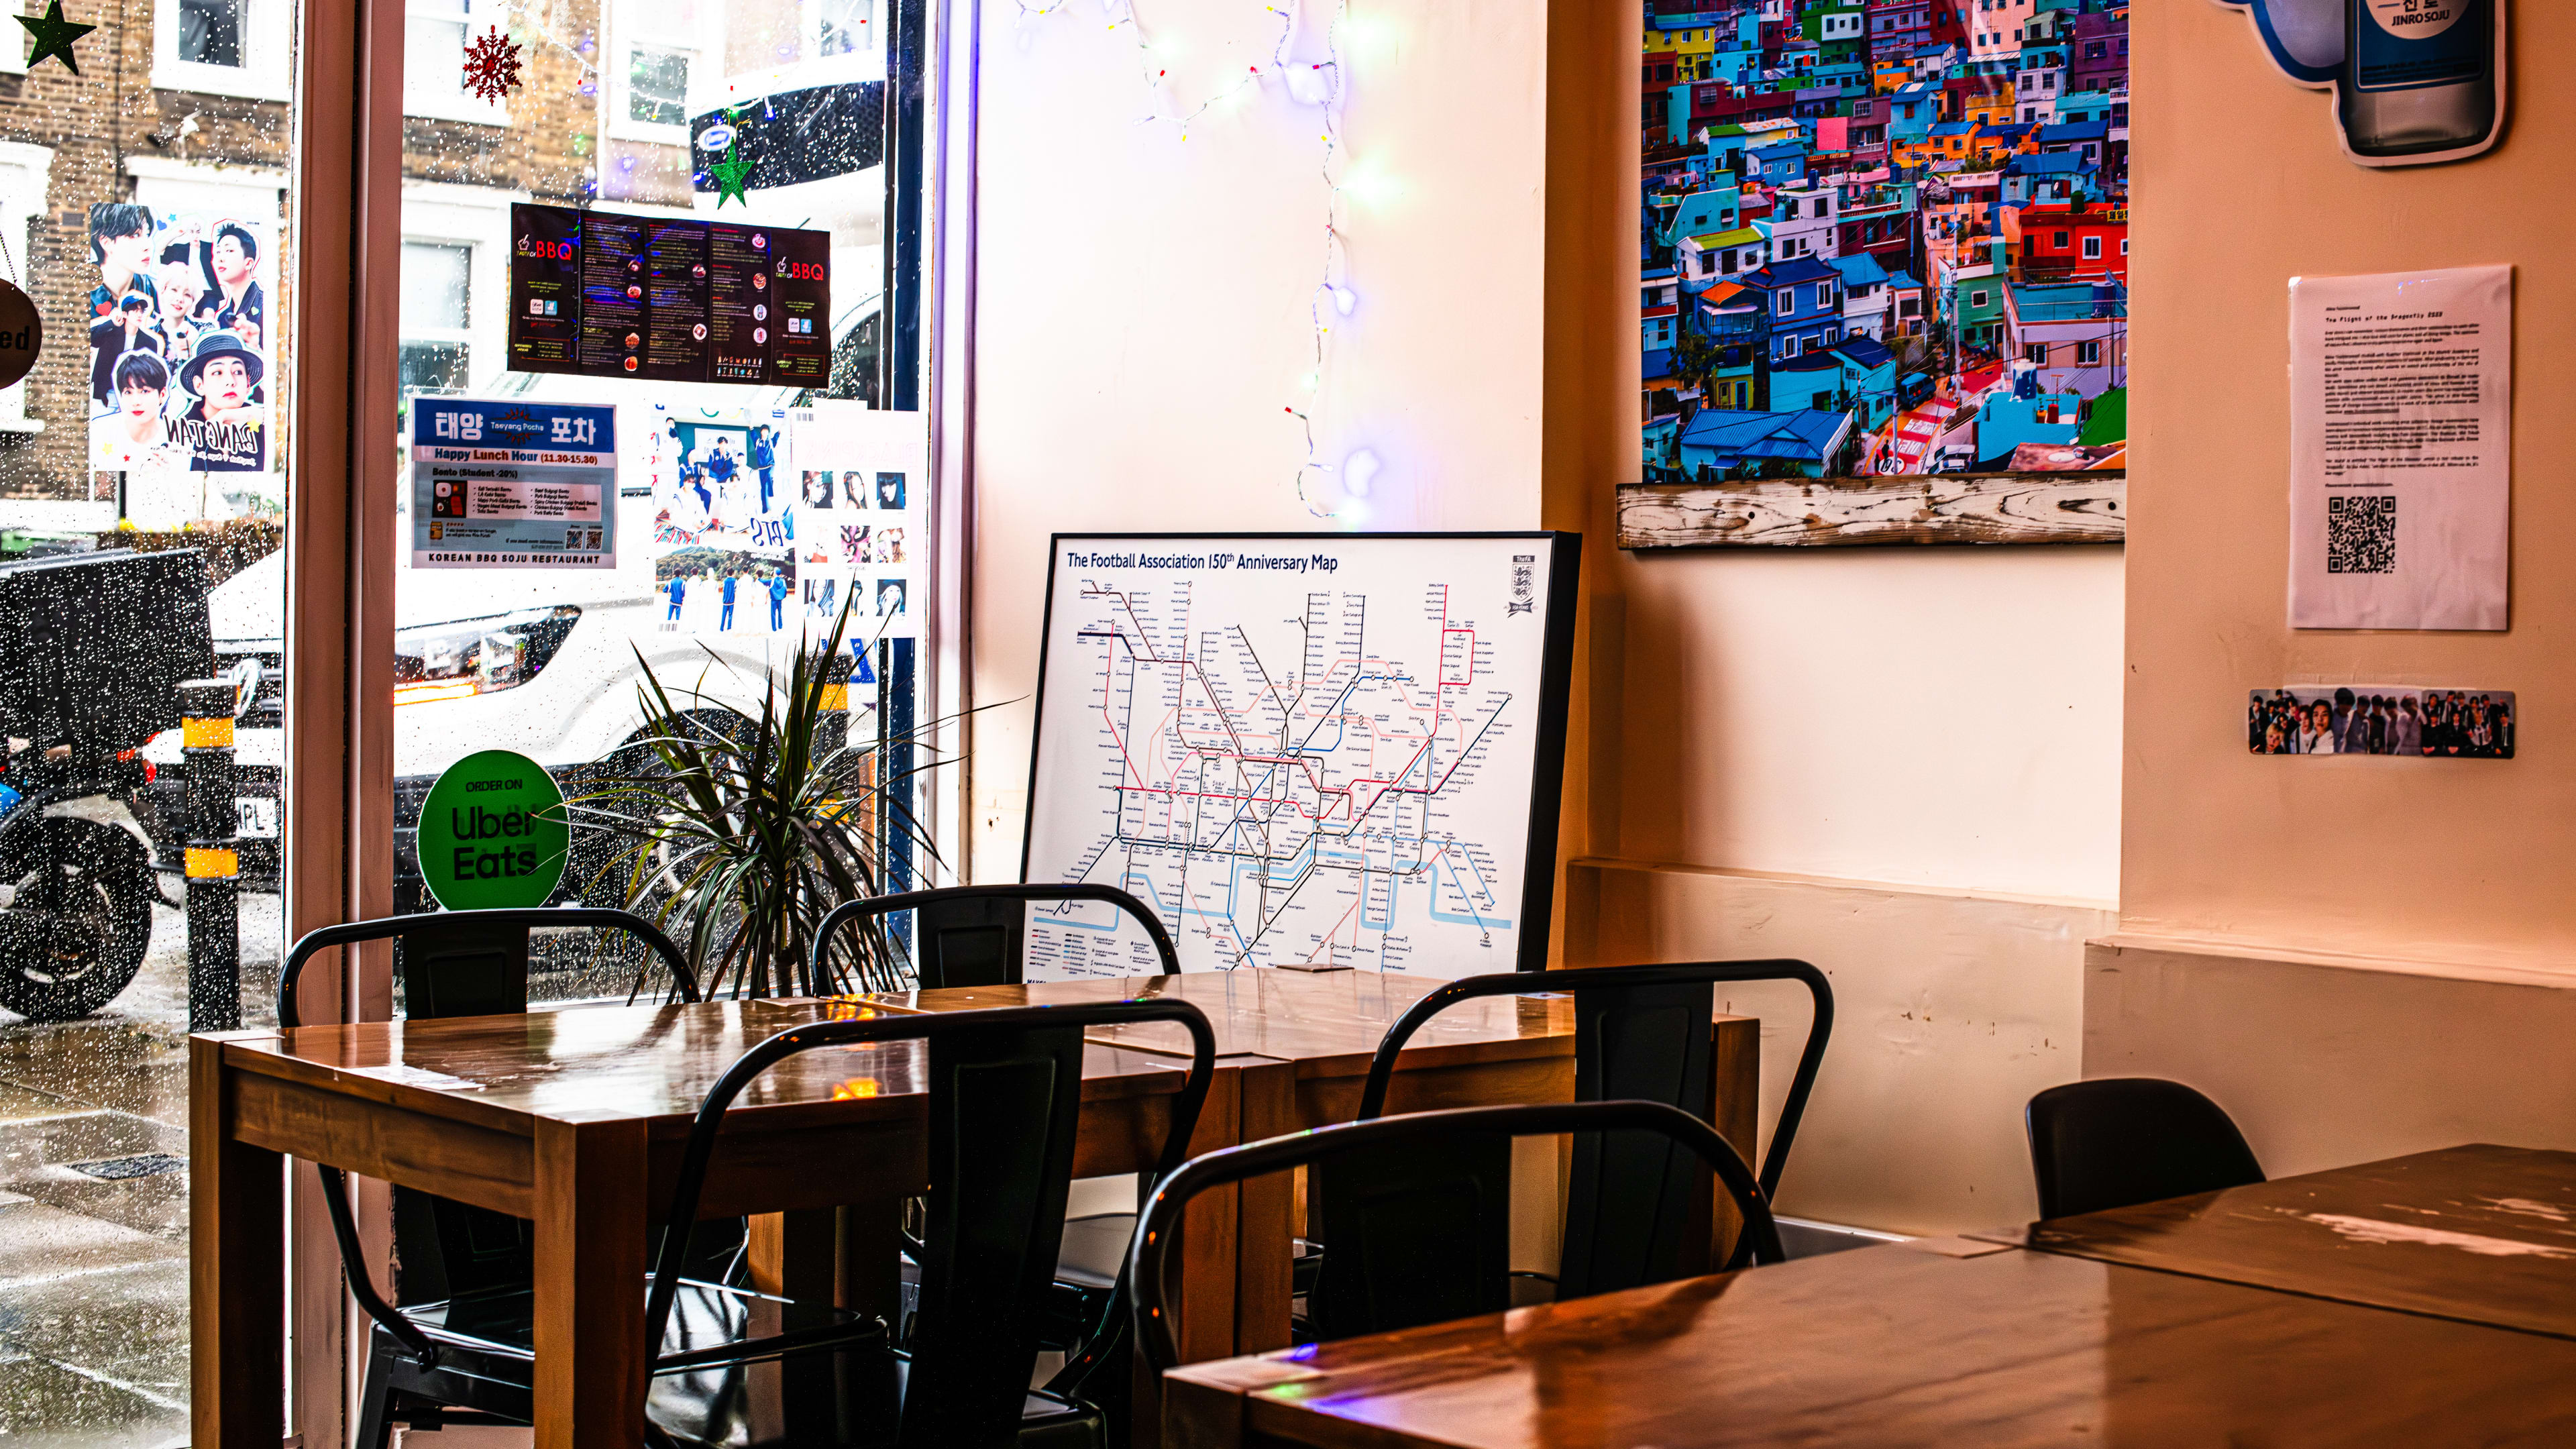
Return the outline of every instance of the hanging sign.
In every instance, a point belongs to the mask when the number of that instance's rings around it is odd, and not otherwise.
[[[0,281],[0,388],[14,385],[26,376],[39,356],[42,344],[42,320],[32,300],[14,283]]]
[[[613,568],[616,564],[617,461],[614,406],[423,397],[411,401],[411,565],[416,568]]]
[[[2501,136],[2507,101],[2507,8],[2503,0],[2217,0],[2247,14],[2275,65],[2294,83],[2334,93],[2339,142],[2349,159],[2370,167],[2400,167],[2464,159],[2489,150]]]
[[[422,808],[416,839],[421,876],[434,898],[449,910],[543,906],[561,880],[566,863],[570,833],[563,794],[544,768],[532,759],[511,751],[489,750],[470,755],[448,768],[433,786]]]

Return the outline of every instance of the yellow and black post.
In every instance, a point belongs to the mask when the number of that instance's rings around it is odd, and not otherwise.
[[[197,1031],[237,1030],[241,1026],[238,897],[238,829],[234,735],[236,687],[228,680],[197,680],[178,685],[185,757],[188,834],[185,858],[190,1030]]]
[[[814,749],[818,759],[845,746],[848,738],[850,680],[853,672],[852,658],[845,652],[836,652],[820,662],[821,680],[817,687],[819,694]]]

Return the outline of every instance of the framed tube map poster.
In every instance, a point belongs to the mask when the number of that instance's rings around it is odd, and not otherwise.
[[[1184,970],[1358,968],[1451,977],[1544,966],[1548,948],[1579,548],[1575,534],[1056,536],[1052,545],[1023,881],[1111,886],[1133,896],[1167,928]],[[1147,932],[1112,906],[1088,902],[1030,904],[1023,941],[1026,980],[1153,973],[1161,963]]]
[[[2128,389],[2129,115],[2127,0],[1645,0],[1642,12],[1642,170],[1638,217],[1641,482],[1621,490],[1622,546],[2115,541],[2123,534]]]

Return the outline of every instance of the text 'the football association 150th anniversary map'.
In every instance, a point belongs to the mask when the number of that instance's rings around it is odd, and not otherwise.
[[[1450,977],[1514,969],[1548,896],[1561,760],[1567,620],[1551,603],[1571,596],[1571,541],[1550,535],[1056,538],[1024,880],[1112,885],[1140,899],[1171,931],[1184,970],[1344,966]],[[1147,932],[1109,906],[1088,902],[1031,906],[1024,958],[1028,980],[1159,970]],[[1546,855],[1532,868],[1534,824]]]

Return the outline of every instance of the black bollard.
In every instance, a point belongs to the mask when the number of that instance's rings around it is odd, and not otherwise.
[[[190,1030],[197,1032],[235,1030],[241,1027],[236,778],[234,739],[235,685],[228,680],[197,680],[178,685],[185,757],[188,834],[185,858]]]

